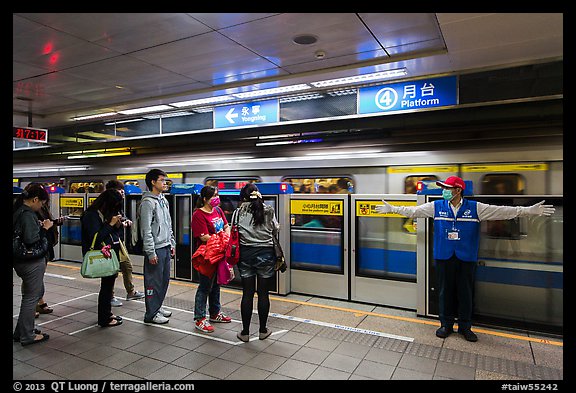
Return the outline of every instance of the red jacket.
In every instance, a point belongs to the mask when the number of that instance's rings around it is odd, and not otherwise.
[[[206,244],[200,245],[193,255],[192,260],[193,267],[200,273],[210,278],[212,278],[217,268],[219,261],[225,257],[225,250],[229,240],[229,234],[222,230],[217,234],[212,234]]]

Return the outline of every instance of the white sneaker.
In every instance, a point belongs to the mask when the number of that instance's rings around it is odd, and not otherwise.
[[[168,310],[161,307],[158,312],[163,315],[163,316],[167,318],[171,316],[172,314],[172,312]]]
[[[123,304],[118,298],[114,297],[111,300],[111,306],[114,307],[118,307],[123,305]]]
[[[158,324],[164,324],[169,322],[169,319],[165,317],[159,312],[154,316],[154,317],[151,322],[151,323]]]

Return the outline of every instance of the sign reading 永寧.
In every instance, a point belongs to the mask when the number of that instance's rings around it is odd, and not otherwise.
[[[243,104],[220,106],[215,107],[213,112],[214,124],[215,128],[242,126],[279,122],[279,101],[275,99],[263,101],[243,103]]]
[[[457,105],[457,80],[456,76],[450,76],[437,78],[403,82],[399,83],[362,88],[359,89],[358,98],[358,114],[365,114],[383,112],[420,109],[453,105]]]

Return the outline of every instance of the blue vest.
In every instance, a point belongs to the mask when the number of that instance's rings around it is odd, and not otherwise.
[[[434,201],[434,259],[446,260],[451,258],[455,254],[458,259],[469,262],[476,262],[478,258],[480,226],[480,221],[477,214],[477,202],[464,199],[460,208],[457,213],[456,219],[448,200],[438,200]]]

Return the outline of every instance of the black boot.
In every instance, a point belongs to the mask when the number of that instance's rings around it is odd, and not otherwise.
[[[452,327],[442,326],[436,331],[436,336],[440,338],[446,338],[455,331],[453,329]]]

